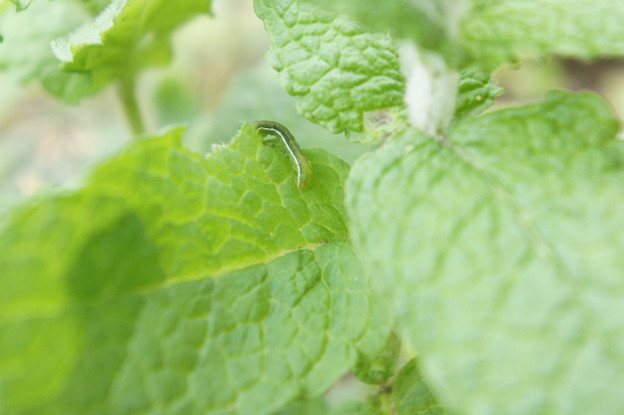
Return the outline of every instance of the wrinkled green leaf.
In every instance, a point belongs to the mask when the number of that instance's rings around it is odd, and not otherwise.
[[[349,131],[359,132],[364,131],[369,116],[375,123],[377,112],[390,109],[400,109],[403,105],[404,80],[400,71],[398,57],[395,45],[387,35],[367,33],[359,26],[348,19],[325,13],[306,3],[301,3],[297,0],[255,0],[255,12],[263,21],[272,45],[268,58],[280,77],[288,93],[296,97],[296,105],[299,112],[308,119],[321,125],[334,133]],[[397,115],[389,114],[393,120]]]
[[[377,290],[393,297],[404,333],[418,351],[423,372],[433,391],[443,402],[468,414],[496,413],[515,414],[542,413],[617,413],[622,406],[624,343],[623,307],[624,287],[622,250],[624,159],[623,143],[614,140],[618,125],[605,103],[590,94],[574,95],[560,92],[550,94],[543,103],[521,108],[502,110],[459,124],[440,142],[412,131],[355,164],[347,185],[347,204],[352,234],[360,256],[371,268]]]
[[[114,0],[93,21],[77,29],[67,36],[56,39],[52,44],[55,56],[63,62],[63,70],[72,74],[86,84],[81,90],[70,96],[64,96],[69,101],[76,101],[84,97],[95,93],[113,81],[132,82],[137,73],[146,67],[167,64],[171,58],[171,33],[179,26],[195,16],[210,13],[211,0],[186,0],[173,2],[162,0]]]
[[[206,158],[190,152],[180,144],[180,130],[135,143],[123,153],[98,167],[80,192],[40,199],[12,213],[0,233],[0,331],[11,336],[0,336],[0,411],[4,414],[40,413],[51,414],[143,413],[269,414],[293,399],[318,396],[351,367],[359,354],[376,355],[388,333],[388,312],[370,296],[367,277],[351,250],[342,212],[343,183],[349,166],[321,150],[307,152],[314,174],[311,185],[299,192],[292,164],[282,148],[265,145],[248,124],[229,146],[218,146]]]
[[[376,31],[389,32],[394,36],[415,40],[420,46],[440,52],[452,66],[466,64],[477,66],[488,73],[504,63],[515,62],[527,56],[538,57],[554,54],[576,58],[591,59],[601,56],[624,56],[624,3],[618,0],[387,0],[381,3],[374,0],[306,0],[325,10],[346,15]]]

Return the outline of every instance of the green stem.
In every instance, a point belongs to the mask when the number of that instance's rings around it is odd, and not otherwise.
[[[140,111],[135,92],[135,86],[134,77],[126,80],[122,80],[120,84],[120,94],[123,107],[132,132],[135,136],[139,135],[145,131],[143,120]]]

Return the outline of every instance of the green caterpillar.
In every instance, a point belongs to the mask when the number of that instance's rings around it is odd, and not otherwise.
[[[264,120],[260,120],[252,123],[252,125],[258,134],[263,138],[270,134],[278,138],[282,141],[295,165],[297,173],[297,181],[299,189],[303,189],[308,186],[311,180],[312,172],[310,165],[307,159],[300,148],[291,132],[284,126],[276,122]]]

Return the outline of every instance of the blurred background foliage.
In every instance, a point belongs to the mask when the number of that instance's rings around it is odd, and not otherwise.
[[[260,20],[254,15],[252,0],[214,0],[214,18],[198,17],[183,27],[174,34],[174,61],[166,68],[151,69],[141,74],[137,93],[148,132],[153,132],[172,124],[183,124],[188,127],[185,139],[188,146],[198,152],[209,152],[211,144],[229,141],[243,123],[259,119],[275,120],[287,125],[304,148],[321,147],[351,162],[370,147],[352,143],[313,124],[297,114],[293,98],[287,95],[264,57],[269,45]],[[92,165],[118,150],[132,138],[115,88],[109,88],[76,106],[68,106],[48,94],[39,83],[18,83],[15,75],[0,68],[0,214],[34,193],[74,188]],[[528,61],[517,67],[504,67],[495,73],[495,79],[505,90],[493,108],[522,104],[538,100],[550,89],[593,90],[606,98],[620,118],[624,120],[624,61],[608,60],[587,63],[553,58],[541,61]],[[32,24],[23,26],[24,36],[36,29]],[[93,1],[94,13],[106,2]],[[55,3],[41,0],[41,4]]]

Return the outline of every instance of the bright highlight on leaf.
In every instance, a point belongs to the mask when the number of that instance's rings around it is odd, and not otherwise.
[[[588,94],[576,95],[558,92],[550,94],[543,103],[522,108],[502,110],[457,125],[442,142],[407,131],[403,137],[356,163],[347,186],[347,202],[352,234],[360,255],[373,272],[378,290],[394,298],[403,332],[418,352],[425,377],[443,402],[468,413],[616,413],[621,405],[624,377],[619,367],[624,358],[624,326],[621,321],[624,287],[622,251],[624,158],[623,143],[613,140],[619,126],[602,100]]]

